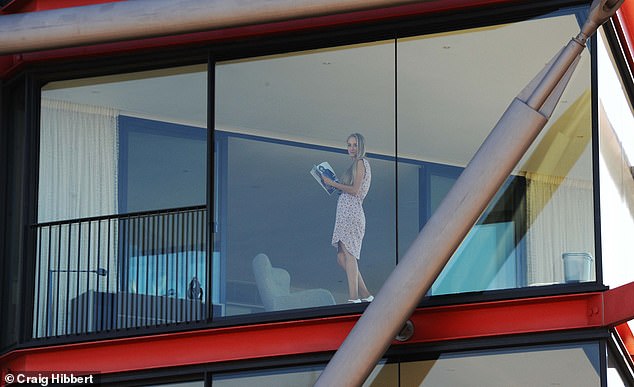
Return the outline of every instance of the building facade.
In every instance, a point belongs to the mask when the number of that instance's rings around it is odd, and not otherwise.
[[[576,34],[588,15],[589,1],[387,1],[321,11],[318,2],[289,6],[282,2],[217,2],[218,16],[203,27],[186,24],[197,2],[139,2],[18,0],[1,2],[0,24],[22,26],[14,34],[25,37],[23,49],[0,45],[0,147],[0,368],[4,383],[76,382],[86,384],[164,386],[312,385],[369,304],[349,303],[348,280],[331,242],[338,195],[325,192],[310,173],[314,166],[327,161],[340,177],[350,165],[345,143],[351,133],[362,133],[372,179],[364,204],[365,230],[358,266],[367,289],[376,295],[510,103],[556,53]],[[409,324],[394,341],[365,383],[369,386],[497,386],[520,385],[634,386],[634,338],[627,322],[634,319],[634,263],[629,243],[634,229],[634,131],[631,29],[634,25],[634,6],[630,0],[590,40],[549,122],[514,169],[410,317]],[[137,23],[149,31],[118,28],[127,3],[140,5]],[[61,44],[55,40],[64,27],[75,28],[77,39]],[[97,17],[113,26],[91,36],[95,21]],[[29,41],[29,32],[42,27],[52,35]],[[149,20],[170,20],[162,33]]]

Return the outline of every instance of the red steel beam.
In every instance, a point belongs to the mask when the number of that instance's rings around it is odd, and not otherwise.
[[[608,290],[604,294],[604,301],[605,325],[612,326],[617,326],[630,320],[634,319],[634,282]]]
[[[75,371],[110,373],[136,370],[210,363],[334,351],[340,346],[359,316],[351,315],[297,321],[222,328],[214,328],[183,332],[16,350],[0,356],[0,369],[26,372],[66,368],[72,363]],[[414,325],[414,335],[406,343],[394,342],[394,346],[486,337],[604,327],[615,327],[630,352],[634,354],[634,336],[621,322],[634,319],[634,282],[605,292],[599,292],[422,308],[418,309],[411,318]]]
[[[633,361],[634,359],[634,336],[627,322],[634,319],[634,282],[608,290],[603,294],[604,316],[604,326],[614,327],[615,331],[623,343]]]
[[[91,342],[16,350],[0,357],[0,369],[25,372],[34,371],[67,369],[71,364],[74,371],[109,373],[158,368],[334,351],[339,347],[360,315],[352,315],[287,322],[218,328],[130,338],[104,340]],[[541,332],[550,332],[601,327],[604,323],[603,316],[603,298],[601,293],[584,293],[579,294],[488,302],[462,305],[431,307],[418,309],[411,318],[415,329],[413,337],[405,343],[393,342],[394,346],[409,344]]]
[[[616,332],[623,343],[630,357],[634,359],[634,335],[631,329],[627,323],[623,323],[615,327]]]
[[[634,2],[630,1],[625,1],[617,12],[616,22],[617,33],[623,41],[624,46],[623,48],[626,59],[630,67],[634,67],[633,55],[634,51],[634,40],[632,34],[634,31]]]

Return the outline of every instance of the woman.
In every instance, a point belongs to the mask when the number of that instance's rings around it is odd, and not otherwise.
[[[349,303],[371,302],[374,298],[368,290],[358,267],[358,261],[365,231],[365,216],[362,203],[369,189],[371,181],[371,172],[369,163],[365,156],[364,138],[361,134],[355,133],[349,136],[347,140],[347,150],[349,155],[353,160],[351,166],[341,178],[341,183],[334,181],[326,176],[322,176],[324,183],[340,190],[341,194],[338,200],[335,225],[332,240],[332,244],[337,250],[338,263],[346,272],[349,289]]]

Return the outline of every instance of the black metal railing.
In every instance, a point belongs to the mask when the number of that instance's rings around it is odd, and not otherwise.
[[[36,238],[36,260],[33,338],[39,338],[143,327],[203,320],[208,316],[205,292],[209,290],[207,244],[207,212],[204,205],[170,210],[88,218],[39,224],[34,226]]]

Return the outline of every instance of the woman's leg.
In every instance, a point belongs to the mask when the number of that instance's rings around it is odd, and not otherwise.
[[[360,270],[358,270],[358,285],[359,291],[358,291],[361,298],[366,298],[370,296],[371,294],[367,288],[362,276]]]
[[[352,300],[359,299],[359,281],[358,283],[359,275],[358,266],[356,258],[349,253],[345,248],[345,247],[341,241],[339,243],[339,251],[343,251],[344,264],[344,268],[346,272],[349,290],[349,299]],[[338,256],[339,259],[339,253]]]
[[[344,271],[346,270],[345,259],[345,253],[342,247],[342,243],[340,241],[338,245],[337,257],[337,261],[340,266]]]

